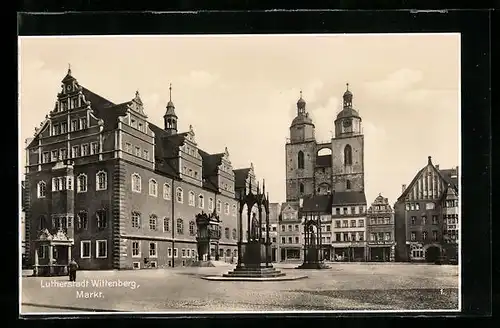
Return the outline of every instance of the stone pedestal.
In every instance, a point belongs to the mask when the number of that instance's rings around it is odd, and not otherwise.
[[[243,245],[242,244],[243,261],[234,270],[222,275],[225,277],[258,278],[272,278],[285,276],[285,274],[273,267],[271,263],[271,250],[270,245],[267,245],[258,241],[251,241]],[[267,259],[265,258],[267,253]]]
[[[298,269],[327,269],[330,267],[320,261],[321,260],[318,255],[321,250],[317,247],[315,246],[311,246],[313,247],[308,248],[304,257],[304,261],[302,265],[296,268]]]

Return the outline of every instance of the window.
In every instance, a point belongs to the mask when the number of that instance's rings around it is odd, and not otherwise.
[[[426,225],[427,223],[427,217],[426,216],[422,216],[421,219],[421,223],[422,225]]]
[[[78,106],[79,100],[79,98],[77,97],[75,97],[71,99],[71,104],[72,108],[76,108],[80,106]]]
[[[102,209],[96,212],[96,220],[97,228],[101,229],[106,228],[107,224],[106,211]]]
[[[358,239],[359,241],[363,241],[364,239],[364,233],[362,232],[358,232]]]
[[[432,231],[432,237],[433,241],[437,241],[438,239],[438,231],[434,231],[436,230]]]
[[[281,243],[284,244],[286,243],[286,241],[285,237],[281,237]]]
[[[346,189],[349,190],[351,189],[351,181],[350,180],[346,180]]]
[[[230,237],[230,230],[229,228],[225,228],[224,235],[226,239],[229,239]]]
[[[140,193],[142,188],[141,182],[141,178],[139,174],[135,173],[131,175],[132,185],[132,191]]]
[[[416,239],[416,233],[415,232],[411,232],[411,233],[410,237],[411,241],[415,241]]]
[[[80,230],[80,229],[85,230],[88,228],[88,213],[85,211],[80,211],[77,216],[77,221],[76,228]]]
[[[72,120],[71,123],[71,131],[77,131],[78,129],[78,121],[76,120]]]
[[[188,202],[190,206],[195,206],[195,193],[193,191],[189,191],[189,195]]]
[[[292,237],[288,237],[288,243],[291,244],[292,242]]]
[[[304,186],[301,182],[299,185],[299,191],[300,193],[304,193]]]
[[[86,129],[87,127],[87,119],[85,118],[80,118],[80,129]]]
[[[59,126],[58,124],[54,124],[52,127],[52,135],[58,135],[60,133]]]
[[[341,214],[340,209],[341,208],[335,208],[336,215],[340,215]]]
[[[282,232],[285,232],[286,230],[286,229],[285,225],[282,225],[281,228]]]
[[[350,145],[346,145],[344,149],[344,164],[347,165],[352,165],[352,149]]]
[[[435,207],[434,203],[430,202],[431,203],[426,203],[426,210],[430,210],[434,209],[434,205]]]
[[[349,239],[352,241],[356,241],[356,235],[358,235],[354,232],[351,232],[350,235],[351,238]]]
[[[342,227],[344,228],[348,228],[348,220],[343,220],[342,223]]]
[[[299,237],[295,237],[295,243],[298,244],[299,242]]]
[[[171,188],[169,184],[167,183],[166,182],[163,186],[163,198],[167,200],[170,200],[171,198]]]
[[[230,214],[230,210],[229,203],[226,202],[224,205],[224,212],[227,216],[228,215]]]
[[[60,148],[60,159],[62,160],[66,160],[67,158],[67,150],[66,148],[62,148],[61,150]]]
[[[143,150],[143,158],[147,160],[148,160],[150,159],[149,152],[148,150]]]
[[[340,228],[341,226],[341,221],[340,220],[336,220],[335,223],[335,228]]]
[[[181,188],[177,188],[176,191],[176,199],[178,203],[183,203],[183,190]]]
[[[415,203],[415,209],[418,210],[420,209],[419,203]]]
[[[168,248],[167,252],[167,256],[170,257],[172,257],[172,249],[170,248]]]
[[[83,174],[78,175],[77,180],[77,192],[86,192],[87,190],[87,178],[86,174],[81,173]]]
[[[89,154],[89,145],[87,144],[82,144],[81,147],[81,155],[84,156],[88,156]]]
[[[189,224],[189,234],[192,236],[196,235],[195,234],[195,223],[194,221],[190,221]]]
[[[209,198],[208,209],[210,211],[212,211],[214,208],[214,202],[213,198]]]
[[[157,216],[153,214],[152,214],[149,219],[149,229],[152,230],[157,230]]]
[[[80,257],[83,258],[90,258],[91,256],[91,242],[89,241],[81,241],[80,250]]]
[[[152,179],[150,179],[149,182],[149,195],[152,196],[157,197],[157,184],[156,180]]]
[[[298,169],[304,169],[304,153],[301,151],[299,151],[298,154]]]
[[[167,217],[166,216],[163,220],[163,232],[169,232],[170,230],[170,219]]]
[[[76,157],[80,156],[80,146],[73,146],[71,149],[71,156],[72,158],[76,158]]]
[[[180,218],[178,218],[177,221],[177,232],[178,234],[182,234],[184,233],[183,220]]]
[[[391,234],[390,232],[386,232],[384,236],[384,240],[386,241],[390,241],[391,239]]]
[[[39,181],[37,185],[37,194],[38,198],[42,198],[46,197],[46,183],[43,181]]]
[[[141,151],[140,147],[137,147],[136,145],[135,150],[135,156],[140,157],[141,155]]]
[[[133,241],[132,244],[132,257],[141,257],[141,250],[140,243],[137,241]]]
[[[135,228],[140,228],[140,213],[138,212],[132,212],[132,227]]]
[[[234,229],[232,231],[232,239],[235,240],[237,239],[237,231],[238,230]]]
[[[138,130],[143,131],[143,124],[140,122],[138,122]]]
[[[51,161],[57,161],[59,157],[59,151],[57,150],[52,150],[51,153]]]
[[[433,215],[432,218],[432,223],[433,225],[437,225],[438,223],[438,219],[437,215]]]
[[[133,269],[140,269],[140,262],[133,262]]]
[[[292,225],[288,225],[288,231],[292,231]]]
[[[100,153],[99,152],[99,144],[96,142],[92,142],[90,145],[90,153],[91,155],[96,154]]]
[[[349,241],[349,234],[347,233],[343,233],[343,241]]]
[[[217,213],[221,213],[222,211],[222,204],[220,200],[218,200],[217,203]]]
[[[67,133],[67,129],[68,131],[67,127],[68,127],[66,122],[62,122],[61,125],[61,131],[59,131],[63,134]]]
[[[50,162],[50,156],[49,152],[44,152],[42,156],[42,161],[43,163],[47,163]]]
[[[415,225],[416,221],[416,217],[414,216],[412,216],[411,219],[411,224],[414,225]]]
[[[134,128],[138,127],[137,126],[137,122],[136,120],[132,118],[130,122],[130,125]]]
[[[181,252],[181,257],[184,257],[182,258],[186,257],[186,249],[182,249]],[[224,251],[222,249],[219,251]]]
[[[295,227],[294,225],[295,231],[299,231],[299,225],[295,225]]]
[[[176,259],[178,256],[178,249],[176,248],[175,247],[173,251],[173,255]]]
[[[157,256],[157,244],[154,242],[150,242],[149,245],[149,257],[151,257],[156,258]]]
[[[107,173],[104,171],[99,171],[96,175],[96,190],[98,191],[107,189]]]
[[[348,214],[348,209],[349,208],[345,207],[343,209],[343,214],[346,215]]]
[[[272,237],[272,242],[275,243],[276,243],[277,240],[276,237]]]
[[[428,238],[427,234],[427,233],[428,232],[424,231],[422,233],[422,238],[423,240],[427,240],[427,236]]]
[[[125,151],[128,153],[132,153],[132,146],[131,144],[127,142],[125,145]]]
[[[237,216],[237,208],[236,204],[233,204],[232,207],[232,214],[233,216]]]
[[[99,258],[106,258],[107,256],[107,241],[105,240],[100,240],[96,241],[96,257]]]

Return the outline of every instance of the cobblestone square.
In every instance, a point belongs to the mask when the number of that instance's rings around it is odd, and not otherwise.
[[[207,268],[189,267],[149,270],[117,271],[78,271],[77,281],[85,285],[80,287],[63,287],[54,285],[67,282],[68,277],[22,277],[21,314],[42,313],[100,312],[104,311],[119,312],[211,312],[254,311],[282,311],[395,310],[425,310],[429,309],[458,310],[458,266],[415,264],[386,264],[353,263],[345,264],[332,263],[329,270],[300,270],[300,274],[309,275],[306,279],[283,282],[244,282],[208,281],[200,278],[206,275],[219,275],[231,270],[232,266]],[[285,264],[275,266],[287,274],[297,274],[296,264]]]

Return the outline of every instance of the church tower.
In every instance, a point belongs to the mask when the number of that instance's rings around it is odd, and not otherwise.
[[[164,129],[170,134],[168,135],[173,135],[178,133],[177,126],[178,117],[175,113],[175,107],[172,101],[172,86],[170,83],[169,92],[169,101],[167,104],[167,108],[166,112],[164,116]]]
[[[333,189],[336,191],[364,191],[364,138],[361,127],[361,118],[358,112],[353,107],[353,94],[349,89],[349,85],[347,82],[347,88],[343,96],[343,109],[339,112],[335,121],[335,136],[332,140],[332,175]]]
[[[297,115],[292,122],[290,129],[290,137],[285,146],[286,152],[286,198],[287,202],[292,202],[297,201],[304,196],[314,194],[314,170],[316,158],[316,150],[315,127],[306,110],[306,103],[302,96],[302,92],[300,92],[300,97],[297,103]]]

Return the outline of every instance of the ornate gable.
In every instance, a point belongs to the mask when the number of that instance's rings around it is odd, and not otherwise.
[[[186,135],[187,140],[193,144],[193,145],[197,145],[195,138],[195,133],[192,125],[190,125],[189,128],[189,130]]]
[[[50,241],[54,238],[53,237],[48,230],[49,229],[43,229],[39,234],[37,240],[42,241]]]
[[[399,199],[400,200],[407,200],[437,199],[441,197],[445,191],[447,186],[447,182],[440,173],[438,169],[432,164],[430,155],[429,156],[427,165],[419,171],[410,184],[403,192]]]
[[[143,103],[140,97],[139,91],[136,91],[135,96],[128,104],[127,106],[128,108],[136,113],[137,113],[144,117],[142,118],[147,118],[147,116],[144,111],[144,108]]]

